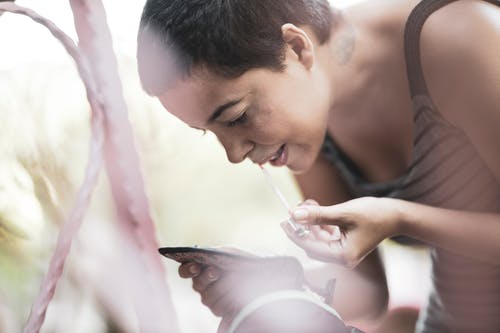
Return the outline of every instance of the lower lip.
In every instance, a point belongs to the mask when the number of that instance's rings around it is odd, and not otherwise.
[[[268,162],[273,166],[275,166],[277,167],[286,165],[288,157],[288,150],[286,144],[283,148],[283,150],[278,158],[278,159]]]

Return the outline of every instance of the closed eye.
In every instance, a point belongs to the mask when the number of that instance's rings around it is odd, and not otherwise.
[[[248,117],[246,111],[245,111],[237,118],[231,121],[227,122],[227,127],[233,127],[237,125],[246,123],[248,119]]]

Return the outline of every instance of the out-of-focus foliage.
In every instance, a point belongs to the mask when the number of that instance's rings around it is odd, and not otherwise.
[[[53,250],[59,226],[73,204],[76,192],[81,183],[87,158],[89,137],[89,111],[83,87],[69,58],[65,56],[61,46],[44,31],[25,18],[13,18],[5,14],[0,20],[0,332],[19,332],[26,319]],[[281,253],[301,255],[301,251],[288,241],[278,224],[287,214],[266,183],[258,167],[246,162],[240,165],[231,165],[213,135],[195,131],[168,114],[159,103],[143,93],[138,81],[134,56],[135,28],[142,6],[141,2],[120,2],[104,1],[119,61],[121,77],[140,156],[160,246],[198,245],[203,246],[231,245],[266,254]],[[112,310],[98,297],[105,287],[100,276],[112,274],[112,266],[105,261],[118,256],[113,206],[105,173],[103,172],[77,241],[73,246],[62,281],[58,285],[56,296],[49,308],[42,332],[101,332],[125,330],[125,326],[134,324],[133,319],[120,326],[109,322]],[[191,289],[191,283],[176,276],[177,264],[164,259],[168,280],[178,312],[180,324],[186,333],[215,331],[216,320]],[[287,170],[271,169],[271,174],[292,205],[300,200],[299,193]],[[71,35],[71,18],[68,2],[61,2],[59,15],[47,16],[60,24]],[[20,0],[16,2],[42,11],[44,7],[57,7],[46,2]],[[21,22],[19,32],[9,28]]]
[[[70,209],[83,176],[89,140],[89,112],[82,85],[70,60],[55,63],[39,61],[34,56],[33,63],[23,63],[0,72],[0,192],[0,327],[0,331],[17,332],[25,321],[54,247],[59,226]],[[195,245],[212,246],[230,244],[261,252],[286,252],[292,247],[280,230],[279,223],[287,215],[264,181],[258,167],[247,163],[238,166],[230,165],[222,148],[211,134],[194,131],[171,116],[152,98],[142,93],[137,78],[134,58],[119,54],[121,75],[133,125],[160,246]],[[55,300],[49,309],[43,330],[52,332],[65,331],[70,327],[74,331],[106,331],[107,310],[93,296],[92,285],[82,287],[82,277],[98,271],[100,253],[113,250],[113,238],[114,214],[106,178],[103,172],[78,241],[73,247],[62,282],[58,287]],[[176,275],[177,265],[164,259],[174,298],[186,303],[184,293],[189,293],[188,302],[196,302],[194,306],[207,319],[199,324],[214,323],[213,318],[189,289],[189,282],[180,280]],[[300,200],[297,190],[285,170],[271,170],[291,202]],[[40,53],[64,51],[56,42],[41,50],[15,44],[9,51]],[[186,326],[189,314],[179,305],[179,318]],[[197,328],[185,327],[195,333]]]

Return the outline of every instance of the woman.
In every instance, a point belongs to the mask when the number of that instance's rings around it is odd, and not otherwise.
[[[435,0],[411,1],[377,0],[363,2],[342,12],[330,9],[327,2],[321,0],[227,1],[148,0],[144,9],[139,36],[138,56],[141,79],[145,90],[159,99],[168,111],[192,127],[213,132],[222,144],[230,161],[237,164],[247,158],[256,163],[287,167],[292,170],[305,197],[314,199],[293,210],[292,216],[312,230],[309,236],[301,238],[285,227],[288,235],[312,257],[327,262],[339,262],[355,270],[341,272],[335,306],[346,317],[354,318],[367,313],[378,314],[387,302],[385,280],[375,247],[389,236],[410,244],[416,240],[432,247],[434,286],[427,305],[419,319],[417,332],[495,332],[500,330],[500,139],[500,18],[499,1],[453,1]],[[205,269],[195,265],[182,265],[180,276],[193,278],[194,287],[214,313],[223,314],[221,279],[224,274],[212,267]],[[341,240],[335,238],[335,225],[341,228]],[[362,294],[361,302],[346,301]]]

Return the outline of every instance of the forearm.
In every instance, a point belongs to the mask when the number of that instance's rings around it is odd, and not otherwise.
[[[500,214],[471,212],[439,208],[400,200],[397,199],[399,227],[399,233],[422,241],[432,246],[444,249],[457,254],[493,264],[500,264]]]

